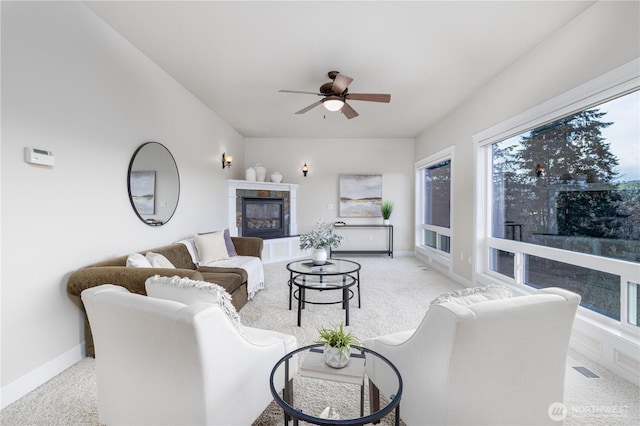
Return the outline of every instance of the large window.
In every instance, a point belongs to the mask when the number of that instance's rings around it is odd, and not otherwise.
[[[640,262],[640,126],[640,92],[636,91],[605,103],[570,115],[504,140],[492,144],[492,210],[491,237],[515,240],[549,247],[636,262]],[[526,256],[523,273],[523,283],[535,287],[561,286],[581,294],[583,306],[620,321],[620,276],[535,256]],[[493,253],[493,270],[508,276],[513,276],[512,252]]]
[[[448,150],[433,157],[424,160],[417,164],[417,172],[419,183],[417,187],[419,192],[418,197],[420,205],[419,211],[421,233],[417,241],[419,246],[428,250],[435,250],[439,255],[448,256],[451,250],[450,244],[451,234],[451,185],[452,151]]]
[[[515,239],[541,245],[637,262],[640,261],[640,122],[640,92],[634,92],[595,107],[568,116],[499,142],[492,144],[493,215],[491,232],[493,237]]]
[[[479,171],[487,177],[480,178],[479,191],[484,197],[484,219],[479,220],[482,253],[478,269],[481,274],[493,275],[518,285],[539,288],[555,286],[571,290],[582,296],[582,306],[596,313],[620,322],[623,327],[638,326],[638,296],[636,283],[640,274],[640,120],[640,92],[637,88],[637,81],[630,80],[618,89],[594,90],[586,97],[569,102],[566,107],[559,107],[561,101],[555,100],[534,110],[526,119],[519,117],[497,129],[489,129],[490,136],[479,136]],[[516,134],[502,136],[511,129],[523,129]],[[537,123],[527,129],[526,122]]]

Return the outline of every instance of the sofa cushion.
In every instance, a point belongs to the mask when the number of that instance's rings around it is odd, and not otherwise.
[[[442,294],[430,303],[432,305],[452,302],[463,306],[467,306],[486,301],[510,298],[512,294],[508,288],[496,285],[490,285],[483,287],[468,288],[452,292]]]
[[[147,260],[148,260],[152,267],[157,268],[175,268],[175,266],[163,255],[159,253],[151,252],[147,252],[145,256]]]
[[[224,238],[224,230],[210,233],[194,235],[194,240],[197,251],[199,261],[199,265],[206,264],[220,260],[227,259],[229,258]]]
[[[150,252],[162,254],[165,257],[178,269],[196,269],[196,264],[192,260],[191,256],[187,248],[182,244],[173,243],[169,245],[155,248],[151,248],[142,253]]]
[[[151,268],[152,266],[149,260],[143,255],[139,253],[131,253],[126,260],[126,266],[128,267],[147,268]]]
[[[216,272],[199,271],[204,281],[218,284],[226,290],[232,297],[232,302],[238,311],[246,304],[248,298],[247,287],[241,276],[235,273],[214,271]]]
[[[164,277],[156,275],[147,279],[145,283],[145,288],[148,296],[151,297],[176,301],[188,305],[200,303],[216,304],[220,306],[234,326],[240,329],[240,318],[236,309],[231,302],[231,296],[226,292],[224,288],[216,284],[202,281],[193,280],[176,276],[172,277]]]
[[[217,270],[223,270],[231,272],[239,271],[242,275],[244,280],[246,280],[249,301],[260,290],[265,288],[264,281],[264,271],[261,259],[253,256],[242,256],[238,255],[230,258],[220,260],[206,264],[202,264],[198,269],[202,272]]]

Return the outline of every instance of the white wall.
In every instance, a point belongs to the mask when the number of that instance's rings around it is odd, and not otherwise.
[[[477,207],[473,204],[475,180],[472,138],[474,135],[640,57],[640,2],[606,2],[597,3],[493,79],[453,112],[416,138],[416,159],[420,159],[451,145],[455,145],[456,155],[453,170],[454,179],[453,194],[455,204],[452,248],[453,274],[475,283],[470,255],[474,248],[473,227]],[[621,337],[617,331],[591,319],[579,310],[571,343],[572,347],[608,369],[638,384],[638,342]]]
[[[25,390],[29,383],[41,384],[49,373],[78,359],[83,338],[83,326],[81,312],[70,300],[66,292],[66,279],[73,270],[95,261],[137,250],[169,243],[192,233],[226,227],[226,178],[241,178],[243,172],[238,168],[221,170],[220,158],[223,151],[233,154],[238,165],[244,162],[242,137],[79,2],[2,2],[2,49],[1,242],[1,361],[2,407]],[[167,225],[160,227],[145,226],[135,215],[128,200],[126,179],[129,161],[136,148],[146,141],[160,141],[173,153],[178,166],[181,183],[180,199],[176,213]],[[27,146],[49,149],[55,153],[56,167],[45,168],[28,165],[23,160],[23,149]]]
[[[416,161],[452,145],[455,145],[456,155],[453,170],[453,196],[454,200],[452,249],[453,273],[467,280],[472,281],[473,229],[474,218],[473,191],[475,178],[472,139],[473,135],[535,106],[640,56],[639,11],[639,2],[612,2],[597,3],[501,73],[440,122],[426,130],[416,138],[415,153]]]
[[[272,139],[246,138],[245,143],[246,165],[261,163],[267,168],[267,178],[273,170],[283,173],[283,181],[300,185],[297,192],[298,233],[307,232],[313,227],[317,219],[322,218],[329,222],[340,220],[351,224],[364,223],[382,224],[382,218],[339,218],[339,174],[382,174],[383,185],[382,192],[383,199],[393,201],[395,205],[390,221],[394,226],[394,252],[413,252],[413,205],[414,189],[413,160],[414,140],[410,138],[387,139]],[[364,237],[368,243],[369,234],[373,240],[369,244],[377,248],[386,238],[382,232],[368,232]],[[306,162],[309,168],[308,176],[304,178],[300,167]],[[357,240],[358,235],[354,233],[351,237]],[[349,241],[355,245],[358,241]],[[345,234],[352,231],[344,230]],[[333,209],[327,208],[331,204]]]

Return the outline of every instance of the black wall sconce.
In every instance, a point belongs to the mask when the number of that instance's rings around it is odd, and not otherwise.
[[[535,169],[535,173],[538,178],[543,177],[544,177],[545,173],[545,167],[544,167],[539,164],[537,164]]]
[[[303,167],[302,165],[302,170],[304,177],[306,177],[308,172],[308,167],[307,163],[304,163]]]
[[[228,167],[231,167],[233,159],[233,157],[231,156],[226,156],[226,155],[223,151],[222,158],[222,168],[224,169]]]

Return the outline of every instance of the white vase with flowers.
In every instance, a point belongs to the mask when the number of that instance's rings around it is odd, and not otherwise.
[[[327,253],[327,249],[332,248],[337,248],[341,244],[343,237],[340,235],[333,233],[333,230],[331,226],[325,223],[323,219],[316,220],[316,227],[309,232],[300,235],[300,242],[299,246],[301,250],[312,250],[312,260],[315,265],[322,265],[326,263],[328,255]]]

